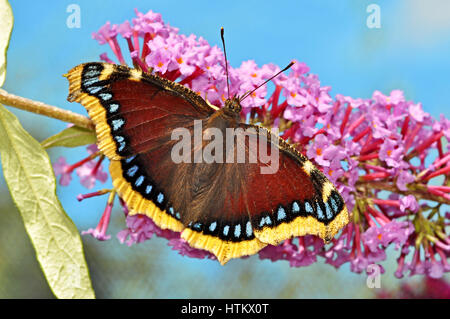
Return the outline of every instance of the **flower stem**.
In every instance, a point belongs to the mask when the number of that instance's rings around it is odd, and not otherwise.
[[[77,126],[89,129],[94,129],[94,126],[92,122],[88,117],[66,110],[37,101],[18,96],[11,94],[4,90],[0,88],[0,103],[31,112],[53,118],[60,120],[65,122],[72,123]]]
[[[393,192],[404,195],[414,195],[417,200],[422,199],[430,200],[434,201],[438,203],[450,204],[450,200],[440,196],[430,193],[426,185],[414,184],[414,187],[409,188],[407,191],[403,191],[399,190],[396,186],[391,183],[381,181],[363,180],[358,180],[355,185],[355,186],[359,187],[363,187],[367,189],[373,189],[384,190]]]

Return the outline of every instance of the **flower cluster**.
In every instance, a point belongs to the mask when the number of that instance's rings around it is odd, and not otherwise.
[[[103,183],[107,182],[108,176],[103,170],[102,161],[104,160],[104,156],[99,151],[96,145],[93,144],[87,147],[88,157],[74,164],[70,165],[67,163],[65,158],[61,156],[53,165],[54,171],[56,176],[60,176],[59,183],[64,186],[69,185],[72,179],[72,172],[75,170],[80,179],[80,183],[85,187],[89,189],[94,188],[96,180],[98,180]],[[100,158],[95,163],[94,159],[98,157]]]
[[[392,244],[399,251],[398,266],[395,276],[422,274],[437,278],[449,271],[450,242],[448,231],[450,213],[444,210],[450,202],[450,151],[447,146],[450,136],[450,121],[443,116],[437,121],[424,111],[421,104],[405,100],[403,92],[395,90],[388,95],[375,91],[371,98],[364,99],[338,95],[330,97],[330,87],[322,86],[317,75],[310,73],[307,64],[296,62],[287,74],[282,74],[272,80],[273,90],[264,85],[243,101],[242,119],[268,127],[277,127],[282,137],[291,143],[318,166],[337,187],[344,198],[351,215],[351,221],[332,242],[326,245],[316,236],[308,236],[287,240],[277,247],[269,246],[259,252],[260,258],[274,260],[285,259],[294,267],[306,266],[316,262],[319,257],[336,268],[348,262],[352,271],[360,273],[370,264],[378,263],[386,259],[385,249]],[[120,25],[105,24],[93,37],[101,44],[108,44],[119,64],[127,64],[119,40],[123,41],[129,53],[129,59],[134,66],[180,83],[195,91],[211,103],[220,107],[229,95],[242,95],[250,91],[280,70],[278,66],[270,64],[259,67],[252,61],[245,62],[238,68],[229,68],[230,90],[228,94],[223,51],[216,46],[212,47],[201,37],[183,35],[162,20],[161,15],[150,11],[146,15],[136,11],[137,17]],[[211,254],[188,246],[177,233],[160,229],[145,215],[128,216],[126,205],[122,203],[125,211],[127,228],[118,234],[119,240],[129,245],[150,239],[153,234],[167,238],[170,245],[184,255],[200,258],[215,258]],[[93,165],[91,154],[77,171],[84,186],[91,188],[96,179],[104,181],[100,160]],[[60,184],[67,185],[70,181],[70,174],[75,165],[68,166],[62,158],[55,165],[55,174],[61,175]],[[97,228],[88,232],[100,239],[107,239],[105,223],[109,218],[113,195]],[[81,195],[78,199],[107,193],[103,190],[96,193]],[[114,61],[104,52],[100,59],[109,62]]]

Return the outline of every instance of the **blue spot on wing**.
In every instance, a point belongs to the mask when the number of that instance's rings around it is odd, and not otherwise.
[[[128,169],[127,174],[128,176],[133,177],[137,171],[138,170],[138,166],[136,165],[132,166],[132,167]]]
[[[294,202],[292,206],[292,212],[295,213],[299,213],[300,211],[300,207],[298,203],[296,202]]]
[[[286,213],[284,208],[280,206],[278,209],[277,214],[277,220],[280,221],[286,218]]]
[[[209,229],[212,233],[216,228],[217,224],[217,223],[218,222],[214,222],[210,224]]]
[[[239,238],[241,233],[241,226],[242,225],[239,224],[235,225],[234,234],[236,238]]]
[[[86,92],[87,91],[91,94],[95,94],[99,92],[102,88],[103,87],[97,86],[94,86],[86,88]]]
[[[331,219],[333,217],[333,213],[331,211],[329,202],[328,201],[325,205],[326,209],[326,213],[327,219]]]
[[[265,223],[265,217],[264,217],[262,218],[261,218],[260,222],[259,227],[263,227]]]
[[[226,225],[225,227],[224,225],[223,234],[223,235],[227,236],[229,231],[229,227],[231,226]]]
[[[318,202],[316,205],[316,209],[318,216],[319,219],[323,219],[324,218],[324,214]]]
[[[125,162],[128,164],[136,158],[136,155],[129,157],[125,159]]]
[[[107,101],[111,99],[112,98],[112,94],[108,93],[100,93],[99,95],[102,100]]]
[[[333,213],[337,213],[338,209],[338,207],[334,198],[332,197],[330,197],[328,201],[330,204],[331,202],[331,207],[333,211]]]
[[[136,179],[135,184],[137,187],[141,186],[144,180],[144,176],[140,175],[142,176],[140,176]]]
[[[111,114],[112,113],[116,112],[119,108],[119,104],[115,103],[111,103],[109,106],[109,110]]]
[[[162,203],[164,199],[164,195],[161,193],[159,193],[157,197],[157,202],[161,204]]]
[[[305,204],[305,208],[306,212],[311,214],[313,213],[313,209],[310,203],[306,201]]]
[[[88,78],[83,81],[84,86],[91,86],[93,84],[98,82],[100,80],[96,77],[92,77],[94,78]]]
[[[120,119],[116,119],[112,121],[113,130],[116,131],[122,127],[124,125],[125,121],[123,119],[119,118]]]
[[[253,233],[252,226],[251,227],[251,223],[249,220],[246,225],[246,233],[247,237],[251,237]]]
[[[97,77],[102,73],[96,68],[92,68],[92,66],[88,67],[89,71],[85,72],[84,75],[84,76],[89,78],[93,77]]]
[[[117,135],[118,136],[114,136],[114,138],[119,144],[118,150],[119,152],[123,150],[124,149],[126,145],[125,140],[123,136]]]

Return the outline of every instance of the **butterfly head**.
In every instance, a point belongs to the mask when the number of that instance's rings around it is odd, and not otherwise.
[[[228,99],[225,101],[225,105],[224,107],[238,113],[241,111],[242,107],[240,103],[240,99],[239,98],[235,96],[235,97]]]
[[[291,67],[295,62],[293,61],[285,68],[256,87],[254,89],[247,92],[241,97],[237,97],[236,95],[232,98],[230,98],[230,87],[229,82],[228,63],[226,51],[225,47],[224,32],[223,26],[221,29],[221,38],[223,46],[225,58],[225,67],[226,79],[228,94],[228,98],[225,102],[224,108],[230,110],[239,114],[242,108],[240,102],[250,95],[259,88],[277,76]]]

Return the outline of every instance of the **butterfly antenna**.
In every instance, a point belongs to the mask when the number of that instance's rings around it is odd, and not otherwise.
[[[295,63],[296,62],[292,61],[283,69],[271,77],[261,84],[259,85],[251,91],[244,94],[239,100],[240,103],[243,100],[255,91],[264,85],[271,80],[276,77],[283,72],[289,69]]]
[[[225,45],[224,34],[224,29],[225,28],[221,27],[221,38],[223,46],[225,58],[226,74],[227,81],[228,99],[230,99],[230,92],[229,79],[228,68],[227,57]]]

